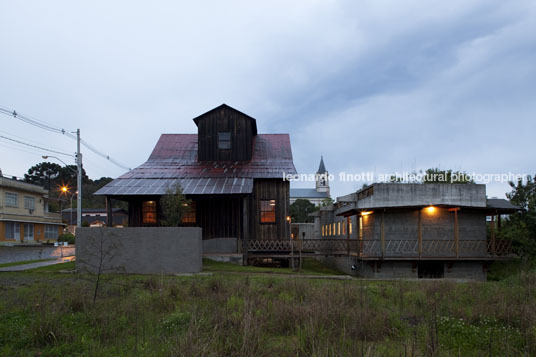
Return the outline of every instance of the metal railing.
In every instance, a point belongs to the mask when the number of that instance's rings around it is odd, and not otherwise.
[[[295,239],[291,240],[247,240],[247,250],[252,253],[261,252],[294,253],[299,252],[306,254],[326,255],[333,254],[355,254],[362,257],[413,258],[441,257],[450,258],[481,258],[497,256],[507,256],[512,254],[511,241],[503,240],[488,241],[484,240],[461,240],[457,242],[453,240],[416,240],[382,240],[330,239]]]

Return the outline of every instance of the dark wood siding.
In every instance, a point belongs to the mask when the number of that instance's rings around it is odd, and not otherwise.
[[[196,222],[195,226],[201,227],[202,231],[203,239],[220,238],[241,238],[242,216],[242,197],[237,195],[224,195],[220,196],[203,196],[191,197],[196,203]]]
[[[247,161],[251,159],[253,146],[253,136],[252,119],[236,111],[224,108],[210,112],[198,119],[198,161]],[[218,132],[231,132],[231,149],[218,149]]]
[[[251,210],[250,227],[252,226],[250,239],[266,240],[267,239],[289,239],[290,235],[290,226],[286,219],[289,214],[289,182],[276,179],[267,179],[265,180],[255,180],[254,187],[254,191]],[[271,200],[276,199],[276,222],[272,224],[261,223],[260,212],[260,200]]]

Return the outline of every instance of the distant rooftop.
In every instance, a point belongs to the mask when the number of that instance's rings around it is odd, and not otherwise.
[[[327,192],[317,192],[316,189],[312,188],[291,188],[290,191],[290,197],[293,198],[327,198],[329,197]]]
[[[38,193],[44,195],[48,195],[48,190],[38,185],[31,184],[15,178],[9,177],[4,176],[0,175],[0,187],[6,187],[20,190],[30,192]]]

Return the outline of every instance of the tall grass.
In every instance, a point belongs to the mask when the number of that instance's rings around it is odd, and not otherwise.
[[[313,280],[294,278],[223,275],[208,277],[165,277],[109,276],[102,283],[98,299],[93,307],[91,282],[78,276],[57,274],[46,280],[39,278],[19,286],[16,273],[8,276],[0,291],[0,355],[12,356],[23,355],[59,356],[63,355],[226,356],[331,356],[335,355],[368,356],[536,355],[536,302],[535,295],[536,273],[527,273],[505,281],[488,283],[414,282],[380,282]]]

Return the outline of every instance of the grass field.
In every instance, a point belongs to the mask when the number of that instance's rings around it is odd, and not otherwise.
[[[292,275],[289,271],[270,268],[242,268],[222,263],[205,262],[212,276],[173,277],[167,276],[105,276],[94,305],[95,276],[64,274],[75,265],[68,263],[45,267],[26,272],[0,274],[0,355],[5,356],[255,356],[330,356],[337,355],[360,356],[413,356],[428,355],[443,356],[536,355],[536,273],[513,272],[503,280],[484,283],[455,283],[447,281],[390,282],[350,280],[306,279]],[[307,274],[329,274],[330,270],[311,262],[306,262]]]

